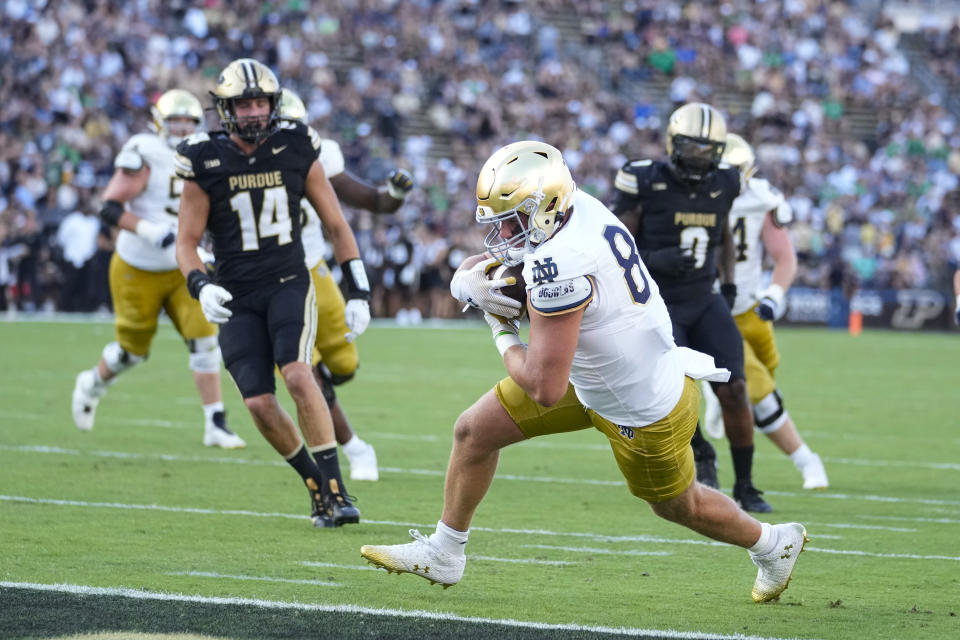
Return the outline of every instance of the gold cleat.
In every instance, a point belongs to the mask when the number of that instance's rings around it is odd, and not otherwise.
[[[758,568],[758,574],[752,592],[752,599],[758,603],[776,601],[789,585],[799,554],[803,552],[808,541],[805,528],[799,523],[773,525],[774,532],[777,536],[777,544],[772,551],[762,556],[751,555],[751,559]]]

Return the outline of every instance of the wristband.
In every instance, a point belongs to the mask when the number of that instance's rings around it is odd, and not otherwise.
[[[344,283],[348,299],[359,299],[370,300],[370,287],[362,260],[355,258],[346,261],[340,265]]]
[[[517,335],[509,331],[501,331],[495,338],[495,344],[502,358],[507,350],[513,346],[518,345],[524,345]]]
[[[116,226],[124,210],[123,204],[121,202],[114,200],[106,200],[103,204],[98,216],[106,223],[111,226]]]
[[[204,286],[211,283],[211,282],[206,273],[199,269],[195,269],[190,271],[187,277],[187,286],[189,294],[195,299],[199,299],[199,292]]]

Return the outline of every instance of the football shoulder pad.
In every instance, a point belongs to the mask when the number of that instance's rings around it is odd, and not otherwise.
[[[562,314],[582,308],[591,302],[595,294],[595,283],[592,276],[584,275],[569,279],[549,282],[533,286],[528,292],[529,305],[539,314],[548,316]]]
[[[614,184],[615,189],[629,195],[638,195],[642,185],[644,185],[649,182],[648,175],[654,164],[652,160],[646,159],[640,160],[633,160],[626,163],[617,173]]]
[[[323,138],[321,141],[321,145],[318,159],[325,173],[328,178],[338,175],[345,170],[345,160],[341,149],[338,143],[331,139]]]
[[[174,160],[175,170],[177,177],[187,180],[196,180],[199,159],[210,141],[210,135],[206,132],[199,132],[186,137],[177,147]],[[212,168],[212,160],[207,160],[208,168]]]

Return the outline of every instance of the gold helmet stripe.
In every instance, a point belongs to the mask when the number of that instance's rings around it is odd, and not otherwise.
[[[256,72],[251,62],[247,61],[240,64],[243,72],[245,81],[248,89],[252,89],[257,87]]]

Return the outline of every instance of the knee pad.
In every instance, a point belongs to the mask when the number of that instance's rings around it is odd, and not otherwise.
[[[328,372],[331,381],[334,386],[338,386],[343,384],[349,381],[353,378],[355,374],[355,370],[347,374],[337,374],[332,372]]]
[[[119,374],[146,360],[147,356],[138,356],[125,351],[116,341],[106,344],[102,352],[102,356],[107,366],[112,373]]]
[[[788,415],[782,403],[782,397],[777,389],[775,390],[753,405],[754,420],[756,428],[763,433],[767,434],[772,433],[779,429],[786,421]]]
[[[328,368],[321,362],[314,367],[314,372],[327,405],[332,408],[336,400],[333,377]]]
[[[219,373],[220,369],[221,353],[218,342],[217,336],[209,336],[200,338],[187,340],[186,342],[189,350],[189,368],[196,373]]]

